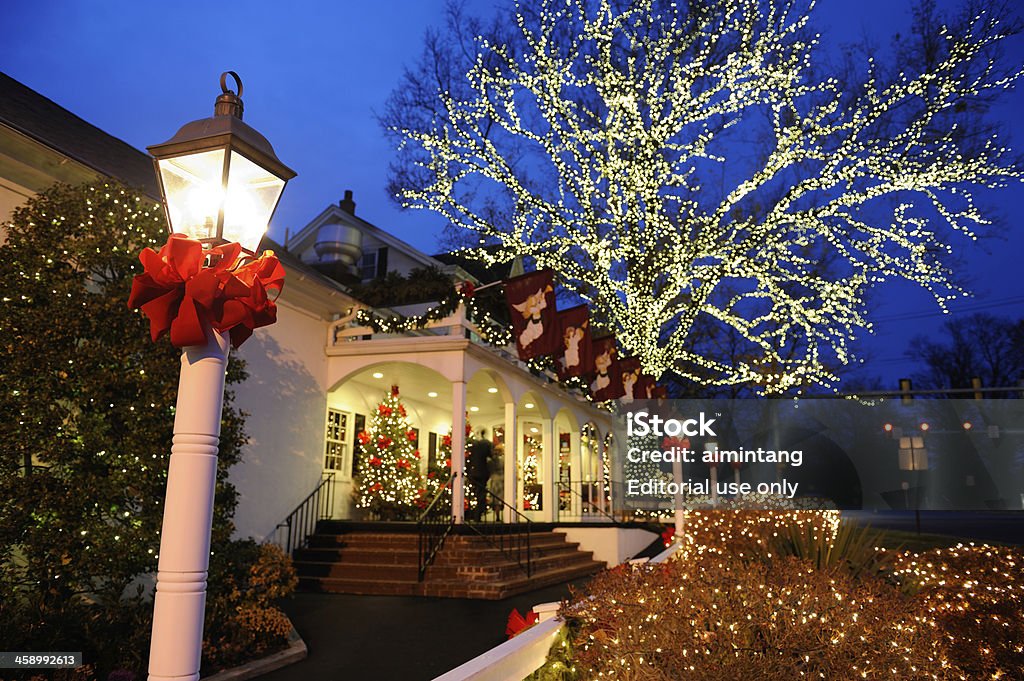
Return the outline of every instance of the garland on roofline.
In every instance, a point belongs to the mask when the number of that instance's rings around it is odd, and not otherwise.
[[[475,297],[475,288],[471,282],[462,282],[434,306],[418,315],[379,317],[371,310],[361,309],[356,312],[355,321],[358,325],[369,327],[376,333],[404,333],[425,328],[429,324],[448,317],[456,311],[460,304],[465,305],[467,319],[477,324],[482,340],[492,346],[504,347],[512,343],[512,332],[510,328],[498,325],[480,313]],[[525,360],[526,365],[535,372],[543,375],[565,388],[579,390],[586,399],[600,408],[610,410],[610,403],[595,402],[588,382],[581,377],[574,376],[563,379],[556,374],[552,360],[546,355]]]
[[[385,318],[374,315],[372,310],[359,310],[356,314],[355,320],[357,324],[371,328],[376,333],[403,333],[424,328],[429,324],[443,319],[453,314],[461,304],[465,306],[467,318],[478,326],[482,339],[490,345],[503,346],[511,342],[511,331],[488,320],[480,313],[474,296],[475,288],[471,282],[463,282],[434,306],[417,315],[403,316],[393,316]]]

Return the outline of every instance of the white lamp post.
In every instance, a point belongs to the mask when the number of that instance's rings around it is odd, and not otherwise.
[[[199,674],[218,449],[229,336],[210,328],[208,320],[201,320],[208,343],[183,348],[158,566],[149,670],[149,680],[198,681]],[[148,148],[154,157],[171,231],[199,240],[208,247],[237,241],[247,255],[254,256],[284,187],[295,173],[282,164],[265,138],[242,121],[241,81],[235,73],[227,72],[221,76],[222,94],[216,99],[215,116],[185,124],[171,140]],[[230,92],[225,82],[229,74],[235,80],[239,93]]]

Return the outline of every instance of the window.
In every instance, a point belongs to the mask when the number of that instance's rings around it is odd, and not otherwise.
[[[366,422],[366,416],[362,414],[355,414],[354,418],[353,437],[357,438],[359,433],[365,430]],[[353,456],[351,463],[351,475],[356,476],[358,472],[358,456]],[[357,444],[353,441],[353,451],[358,454],[359,448]]]
[[[438,434],[434,432],[429,432],[428,437],[428,466],[432,467],[437,464],[438,444]]]
[[[388,247],[382,247],[374,251],[364,252],[360,262],[360,278],[364,281],[382,277],[387,273]]]
[[[349,415],[334,409],[328,409],[327,421],[325,437],[325,449],[324,470],[339,470],[343,468],[348,446],[348,431]]]

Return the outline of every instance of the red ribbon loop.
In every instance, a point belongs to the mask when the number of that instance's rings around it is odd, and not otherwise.
[[[215,330],[229,333],[233,347],[238,348],[256,329],[276,322],[276,299],[283,287],[285,272],[275,255],[268,251],[258,258],[232,270],[241,251],[237,243],[218,246],[204,253],[201,242],[173,233],[158,253],[147,247],[139,254],[144,271],[134,277],[128,305],[132,309],[141,308],[150,321],[151,336],[154,342],[169,331],[171,343],[177,347],[206,344],[207,340],[204,330],[203,319]],[[212,266],[202,267],[207,255],[211,256]]]

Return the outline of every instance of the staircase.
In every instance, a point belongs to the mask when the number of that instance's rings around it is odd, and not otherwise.
[[[427,568],[422,581],[418,580],[418,535],[408,529],[383,526],[379,529],[322,520],[304,548],[296,549],[293,554],[294,564],[298,573],[300,588],[313,591],[356,594],[433,596],[497,600],[538,588],[590,575],[604,568],[606,563],[593,560],[592,552],[579,550],[579,544],[567,542],[564,533],[548,530],[531,533],[530,540],[532,559],[531,574],[485,538],[471,532],[458,532],[448,537],[432,565]]]

